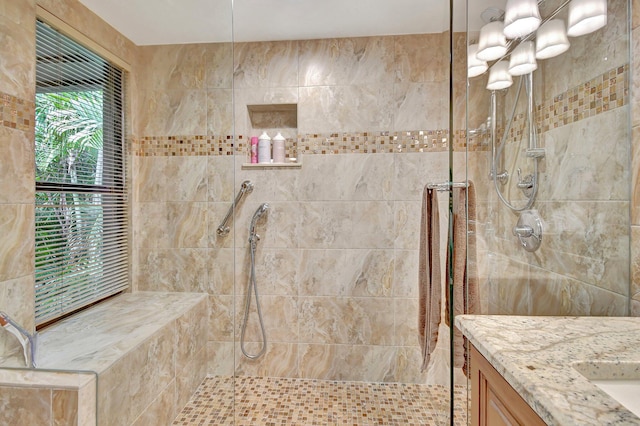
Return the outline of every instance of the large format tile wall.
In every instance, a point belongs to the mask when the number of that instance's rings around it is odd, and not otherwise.
[[[213,374],[254,374],[274,376],[383,381],[422,382],[417,334],[417,293],[418,237],[422,188],[429,181],[447,181],[448,157],[448,92],[447,35],[418,35],[408,36],[235,44],[233,52],[228,44],[141,47],[140,60],[140,137],[135,146],[135,284],[139,290],[203,291],[210,294],[209,372]],[[289,155],[302,157],[302,169],[244,170],[247,138],[264,130],[252,128],[246,105],[275,103],[297,104],[297,128],[268,129],[272,136],[280,129],[287,138]],[[237,348],[246,286],[249,278],[248,227],[251,215],[262,201],[271,204],[266,221],[260,223],[256,271],[268,341],[267,355],[257,361],[247,361]],[[242,180],[250,179],[256,187],[238,207],[229,237],[218,237],[215,232]],[[257,352],[258,328],[253,320],[247,330],[247,348]],[[456,161],[463,162],[464,152],[457,153]],[[231,102],[233,82],[235,102]]]
[[[481,200],[479,230],[487,249],[482,291],[485,313],[539,315],[626,315],[629,303],[629,182],[631,178],[628,141],[629,93],[627,6],[625,1],[609,1],[609,24],[603,29],[590,35],[571,39],[571,48],[564,55],[542,62],[534,77],[540,145],[546,149],[546,157],[540,163],[540,184],[535,207],[545,223],[541,248],[533,254],[525,252],[511,232],[519,217],[501,204],[488,178],[489,155],[486,151],[470,153],[470,175],[476,176]],[[488,92],[483,89],[486,82],[479,78],[471,82],[472,100],[489,104]],[[514,155],[524,156],[524,148],[512,143],[505,149],[508,167],[514,164]],[[510,111],[515,84],[506,99],[499,93],[502,111]],[[517,190],[513,187],[510,195],[517,205],[523,205],[522,197],[516,197]],[[469,127],[476,127],[482,119],[481,114]],[[511,180],[516,181],[515,169],[510,168]],[[521,159],[517,165],[528,163]]]

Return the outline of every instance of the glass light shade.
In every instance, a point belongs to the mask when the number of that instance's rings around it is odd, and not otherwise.
[[[607,0],[573,0],[569,3],[568,22],[568,27],[567,34],[572,37],[579,36],[593,32],[601,28],[607,24]]]
[[[517,76],[527,74],[536,70],[537,68],[537,64],[535,56],[535,49],[533,41],[524,41],[517,46],[511,53],[508,71],[510,75]]]
[[[505,37],[512,39],[525,36],[535,31],[540,26],[541,20],[537,0],[508,0],[505,11],[504,30]]]
[[[476,55],[477,58],[484,61],[491,61],[499,58],[506,54],[507,50],[507,45],[506,38],[503,32],[504,25],[502,21],[494,21],[485,25],[481,28],[479,42],[478,51]]]
[[[489,90],[499,90],[509,88],[512,84],[512,77],[508,71],[509,64],[507,60],[503,60],[495,63],[490,69],[488,82],[486,88]]]
[[[488,68],[487,62],[482,60],[478,59],[476,55],[478,50],[478,44],[473,44],[468,46],[468,55],[467,59],[468,71],[468,77],[470,78],[478,76],[484,73]]]
[[[565,25],[563,19],[553,19],[543,24],[538,30],[536,36],[536,59],[546,59],[554,57],[563,53],[569,49],[570,45],[565,29]]]

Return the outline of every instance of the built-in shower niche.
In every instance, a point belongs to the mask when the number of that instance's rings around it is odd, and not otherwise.
[[[297,129],[297,104],[263,104],[261,105],[247,105],[251,127],[253,131],[273,129]]]
[[[286,155],[286,159],[285,163],[253,163],[247,162],[243,164],[242,169],[249,169],[282,168],[300,168],[302,164],[301,159],[296,151],[296,147],[298,120],[298,105],[295,103],[280,103],[276,104],[265,104],[247,105],[247,109],[250,123],[250,136],[259,136],[264,130],[272,139],[279,131],[286,139],[286,143],[285,147]]]

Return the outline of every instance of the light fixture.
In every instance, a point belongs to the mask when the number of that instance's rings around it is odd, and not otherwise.
[[[505,11],[504,26],[504,33],[507,38],[513,39],[525,36],[535,31],[540,26],[541,20],[537,0],[508,0]]]
[[[508,71],[510,75],[517,76],[527,74],[536,70],[537,68],[537,64],[535,56],[535,49],[533,41],[524,41],[517,46],[511,53],[510,58]]]
[[[569,3],[568,22],[568,27],[567,34],[572,37],[579,36],[593,32],[601,28],[607,24],[607,0],[573,0]]]
[[[478,50],[478,44],[469,45],[467,50],[468,52],[467,62],[468,68],[468,77],[470,78],[478,76],[484,73],[488,68],[487,62],[482,60],[478,59],[476,55]]]
[[[563,53],[569,49],[570,45],[565,29],[564,19],[553,19],[543,24],[538,30],[536,36],[536,59],[546,59],[554,57]]]
[[[495,63],[490,69],[488,82],[486,88],[489,90],[499,90],[509,88],[512,84],[512,78],[508,71],[509,64],[506,60],[502,60]]]
[[[498,59],[507,53],[507,45],[506,38],[503,31],[504,26],[502,21],[493,21],[485,25],[481,28],[479,42],[478,51],[476,55],[477,58],[484,61],[489,61]]]

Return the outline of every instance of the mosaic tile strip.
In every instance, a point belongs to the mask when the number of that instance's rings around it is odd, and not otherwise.
[[[34,101],[27,101],[4,93],[0,93],[0,124],[5,127],[16,129],[26,132],[34,132],[35,112],[35,105]]]
[[[449,391],[445,386],[413,384],[345,382],[301,379],[239,376],[234,379],[230,377],[207,377],[174,421],[173,426],[208,425],[327,425],[347,424],[352,425],[430,425],[449,424]],[[467,391],[465,386],[456,386],[454,390],[455,409],[454,422],[456,426],[466,425]]]
[[[363,132],[347,132],[324,134],[299,134],[296,139],[287,139],[287,158],[296,157],[301,153],[305,155],[324,155],[354,153],[368,154],[377,153],[406,153],[447,151],[451,142],[447,129],[434,130]],[[536,107],[536,119],[538,134],[569,124],[627,105],[629,101],[629,64],[610,70],[599,76],[550,99],[546,100]],[[212,155],[242,155],[249,156],[249,137],[240,134],[235,141],[232,135],[222,136],[196,136],[144,137],[134,142],[134,156],[189,156]],[[526,121],[523,113],[515,117],[509,132],[508,141],[519,141],[526,130]],[[453,137],[454,152],[467,150],[466,130],[455,130]],[[469,151],[480,151],[488,149],[488,142],[480,135],[470,136]]]

